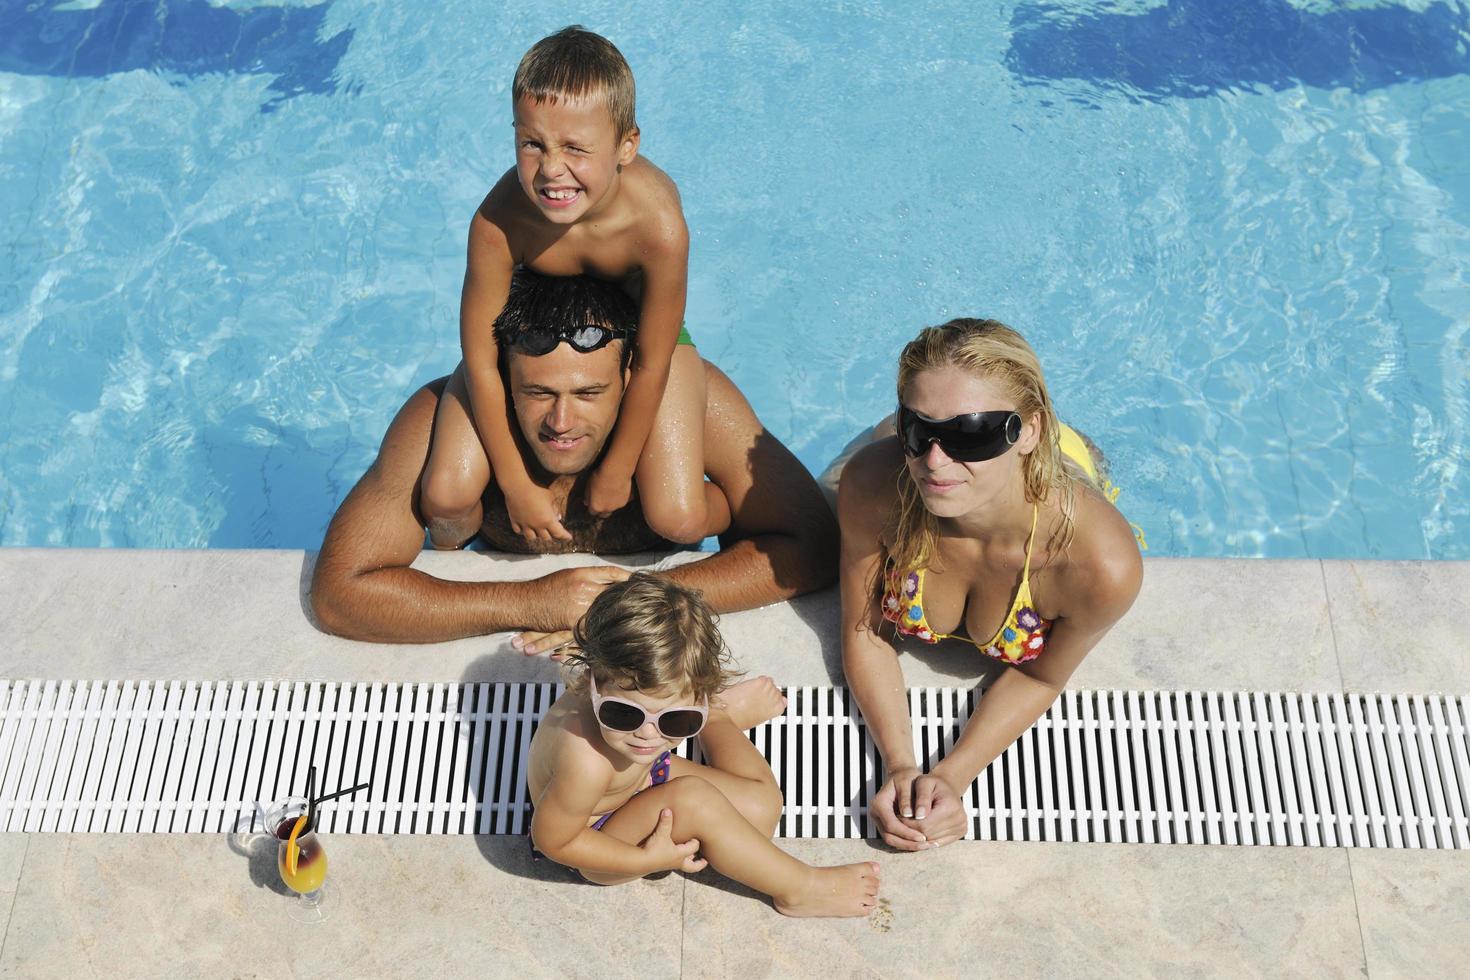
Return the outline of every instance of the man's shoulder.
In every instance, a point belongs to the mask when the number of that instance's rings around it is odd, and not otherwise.
[[[734,381],[720,368],[708,359],[702,359],[706,382],[706,425],[707,437],[704,441],[706,463],[732,453],[745,451],[739,443],[728,439],[708,439],[711,423],[738,431],[747,431],[753,435],[764,432],[764,427],[751,405]],[[706,465],[707,474],[711,467]]]

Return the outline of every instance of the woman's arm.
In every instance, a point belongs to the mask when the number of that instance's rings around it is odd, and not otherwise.
[[[912,815],[911,793],[914,780],[920,775],[913,749],[913,739],[902,672],[893,645],[879,633],[884,625],[872,587],[883,560],[881,531],[893,501],[893,481],[897,472],[896,445],[892,439],[859,450],[846,465],[839,485],[838,506],[841,540],[840,574],[842,655],[845,676],[885,765],[888,777],[870,804],[870,811],[879,824],[886,842],[900,849],[920,849],[929,845],[924,834],[901,820]]]
[[[966,815],[959,801],[977,776],[1045,713],[1083,659],[1131,606],[1141,585],[1142,563],[1130,531],[1119,517],[1120,530],[1104,513],[1094,513],[1094,519],[1108,522],[1097,540],[1087,543],[1090,554],[1056,584],[1069,592],[1064,598],[1065,615],[1059,616],[1048,632],[1045,650],[1035,661],[1006,670],[986,691],[952,751],[924,778],[915,783],[915,814],[925,813],[927,834],[940,845],[964,836]]]

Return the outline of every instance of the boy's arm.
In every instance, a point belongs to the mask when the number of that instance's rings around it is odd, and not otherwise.
[[[589,486],[588,501],[592,513],[603,516],[625,505],[630,497],[631,483],[666,388],[672,355],[684,317],[688,270],[688,231],[678,211],[666,217],[642,249],[643,285],[638,329],[634,342],[631,376],[620,406],[617,423],[604,456]]]
[[[492,201],[500,187],[494,189],[472,219],[468,239],[466,269],[460,306],[460,337],[472,417],[487,456],[494,479],[503,492],[513,529],[523,535],[528,528],[562,540],[571,540],[544,490],[533,483],[511,430],[507,394],[500,374],[494,324],[505,304],[514,270],[514,260],[505,231],[493,218]]]

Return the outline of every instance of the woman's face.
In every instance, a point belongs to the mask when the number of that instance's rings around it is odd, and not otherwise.
[[[937,442],[931,442],[923,455],[906,458],[908,468],[927,510],[940,518],[960,517],[1012,493],[1023,493],[1022,459],[1034,449],[1040,432],[1037,418],[1023,419],[1022,433],[1017,443],[999,457],[978,462],[963,462],[949,458]],[[917,373],[905,391],[901,402],[909,409],[931,419],[948,419],[958,415],[987,411],[1016,410],[1016,405],[988,380],[956,366],[949,365]]]

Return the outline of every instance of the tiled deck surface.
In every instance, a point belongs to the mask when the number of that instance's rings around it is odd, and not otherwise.
[[[328,922],[304,927],[288,921],[271,854],[239,853],[224,836],[0,835],[0,976],[454,976],[515,969],[523,976],[663,977],[1248,975],[1418,977],[1463,975],[1470,956],[1470,852],[963,842],[933,853],[897,856],[855,841],[785,841],[804,859],[827,864],[876,857],[883,865],[885,907],[868,921],[795,921],[778,916],[762,899],[709,873],[606,889],[585,885],[550,863],[531,864],[522,838],[338,837],[328,841],[334,906]],[[320,635],[306,619],[304,594],[313,555],[296,552],[158,552],[0,550],[1,675],[14,678],[422,680],[554,680],[555,666],[512,651],[505,635],[427,646],[373,646]],[[1072,682],[1076,688],[1470,692],[1470,563],[1151,560],[1136,608],[1089,658]],[[789,685],[840,683],[834,592],[723,618],[724,633],[741,666]],[[535,577],[565,561],[425,553],[420,566],[445,577]],[[974,656],[958,646],[905,656],[909,684],[962,685],[976,679]]]

